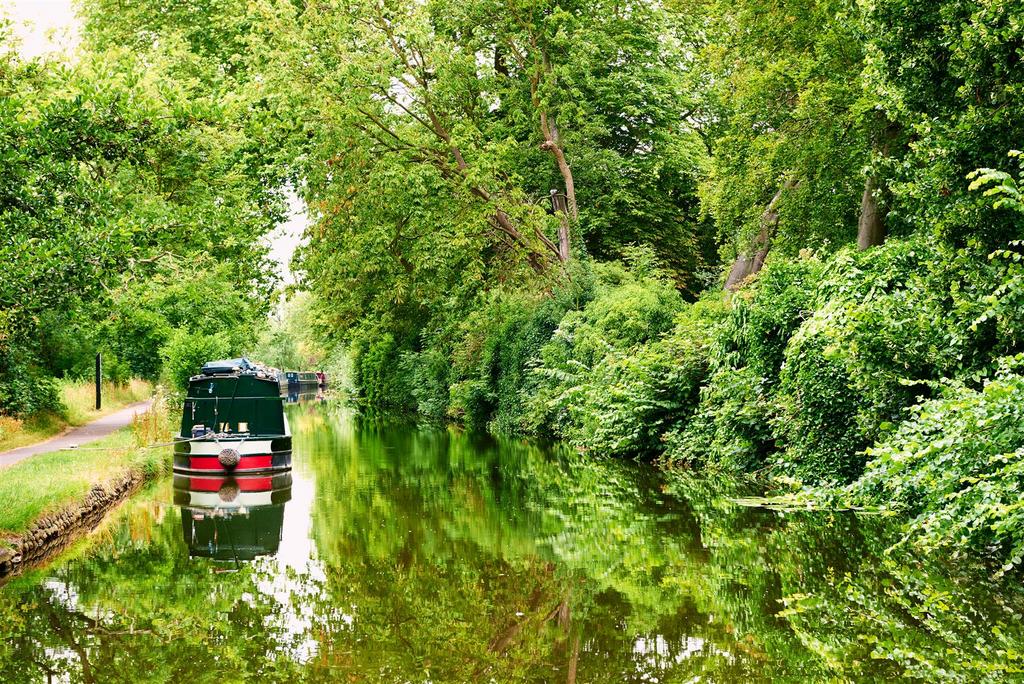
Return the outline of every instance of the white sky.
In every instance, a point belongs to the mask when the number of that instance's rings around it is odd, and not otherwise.
[[[18,53],[28,58],[36,57],[57,51],[68,55],[77,45],[79,22],[72,0],[0,0],[0,13],[13,19],[15,35],[20,42]],[[290,260],[301,239],[308,220],[302,201],[289,189],[288,193],[289,217],[267,239],[273,259],[278,263],[281,276],[287,285],[294,281],[289,268]]]
[[[71,0],[0,0],[0,10],[14,21],[15,34],[21,42],[19,53],[29,58],[39,56],[45,53],[62,50],[69,51],[77,45],[77,31],[79,23]]]
[[[308,223],[308,217],[303,202],[290,187],[287,191],[287,197],[289,208],[289,217],[272,232],[268,237],[272,258],[279,264],[279,271],[285,284],[292,284],[294,280],[290,271],[289,264],[296,247],[300,244],[305,229]]]

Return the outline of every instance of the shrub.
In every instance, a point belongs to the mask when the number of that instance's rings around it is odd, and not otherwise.
[[[779,398],[780,414],[776,420],[775,434],[783,441],[787,452],[776,462],[788,474],[813,481],[848,481],[860,473],[863,458],[857,454],[868,444],[857,429],[856,418],[863,401],[851,387],[842,351],[829,337],[836,315],[834,307],[830,306],[819,312],[798,331],[790,341],[780,377]]]
[[[161,358],[153,352],[166,344],[172,332],[171,326],[161,313],[145,308],[124,307],[107,323],[104,335],[113,352],[129,366],[129,373],[139,377],[154,379],[159,376],[161,369]]]
[[[639,353],[642,345],[656,340],[671,329],[676,315],[685,306],[676,290],[657,273],[644,272],[639,278],[622,264],[596,264],[594,297],[581,308],[569,310],[562,318],[550,339],[539,351],[532,395],[526,405],[525,423],[531,431],[551,436],[569,437],[582,434],[584,422],[603,412],[598,404],[587,404],[589,397],[600,402],[598,385],[589,386],[591,373],[604,374],[603,382],[610,385],[620,381],[628,384],[640,378],[627,379],[623,367],[616,367],[615,359]],[[637,367],[636,371],[641,377],[645,371]],[[618,395],[627,390],[620,386]]]
[[[772,422],[776,407],[772,402],[767,380],[748,367],[737,369],[725,367],[715,371],[700,390],[699,404],[693,416],[667,438],[666,461],[670,463],[683,463],[693,466],[743,472],[750,472],[761,468],[775,450]]]
[[[731,308],[719,324],[705,331],[710,340],[706,352],[710,358],[709,378],[700,392],[700,404],[690,420],[668,438],[667,461],[745,471],[761,468],[776,449],[772,425],[778,411],[774,397],[787,345],[794,332],[814,311],[823,263],[813,256],[803,255],[799,260],[770,262],[752,283],[731,298]]]
[[[789,339],[803,321],[810,317],[816,307],[817,291],[823,269],[823,263],[811,255],[804,255],[799,260],[771,262],[758,275],[752,286],[738,293],[732,300],[732,311],[727,323],[719,330],[718,343],[713,350],[718,365],[736,368],[749,367],[755,375],[774,383],[778,376]]]
[[[449,392],[448,377],[450,366],[448,360],[440,349],[427,349],[421,352],[406,352],[401,354],[399,365],[402,376],[408,380],[416,412],[423,417],[433,420],[443,419],[447,413],[449,401]]]
[[[18,417],[22,417],[44,411],[63,412],[64,408],[61,401],[56,380],[36,365],[27,354],[4,350],[0,346],[0,414]]]
[[[478,378],[473,378],[454,383],[449,389],[449,417],[459,420],[468,427],[476,429],[486,427],[486,417],[490,415],[493,409],[493,396],[486,382]]]
[[[190,377],[198,373],[205,362],[228,357],[231,351],[228,341],[220,335],[208,335],[190,332],[183,329],[177,329],[171,335],[168,341],[159,351],[163,366],[162,375],[164,382],[173,388],[182,390],[186,388]]]
[[[367,405],[377,408],[385,408],[407,411],[415,410],[415,400],[409,380],[402,372],[401,359],[402,350],[393,335],[387,332],[379,333],[367,331],[354,341],[352,346],[353,358],[353,379]]]
[[[1024,483],[1024,377],[1006,367],[979,390],[956,384],[945,386],[940,396],[912,409],[910,418],[867,453],[870,460],[862,477],[848,488],[856,501],[868,505],[878,504],[913,515],[907,526],[908,536],[932,549],[945,548],[956,557],[969,549],[983,550],[994,545],[1001,551],[1006,570],[1019,565],[1024,555],[1024,509],[1019,496]]]
[[[707,360],[703,337],[680,333],[641,347],[634,353],[613,350],[594,367],[579,384],[567,391],[568,409],[571,420],[566,436],[577,446],[607,455],[653,457],[664,449],[663,437],[671,428],[691,415],[698,403],[700,385],[706,376]]]
[[[975,371],[985,356],[970,329],[969,298],[964,296],[968,276],[954,254],[925,238],[914,238],[860,253],[851,251],[840,252],[829,264],[816,296],[824,303],[789,341],[777,396],[781,412],[775,432],[786,452],[780,462],[786,472],[813,480],[848,480],[858,475],[864,461],[855,454],[880,437],[887,426],[902,421],[908,408],[929,395],[929,383],[937,378]]]

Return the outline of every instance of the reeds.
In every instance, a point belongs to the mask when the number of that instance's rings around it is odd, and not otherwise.
[[[149,409],[145,412],[134,416],[131,425],[134,444],[139,447],[146,447],[156,444],[162,444],[171,441],[173,434],[173,427],[169,407],[168,394],[162,386],[158,386],[153,393],[153,400]]]

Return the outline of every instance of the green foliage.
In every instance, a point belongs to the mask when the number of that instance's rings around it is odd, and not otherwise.
[[[867,451],[869,462],[863,477],[848,488],[855,500],[871,504],[880,503],[911,516],[906,526],[908,539],[930,550],[941,550],[955,558],[971,553],[997,552],[1004,573],[1019,565],[1024,554],[1024,515],[1021,511],[1020,488],[1024,478],[1022,462],[1024,438],[1024,379],[1013,368],[1021,364],[1017,357],[979,390],[955,384],[941,388],[940,396],[915,407],[908,419],[895,432]]]
[[[1007,151],[1020,145],[1019,132],[1024,124],[1024,95],[1017,66],[1024,27],[1019,20],[1022,7],[1019,0],[993,0],[982,3],[966,3],[955,0],[875,0],[866,4],[867,56],[865,83],[877,96],[885,114],[911,134],[905,159],[895,167],[891,186],[898,219],[920,230],[936,230],[952,243],[960,246],[975,237],[989,250],[1019,236],[1019,226],[1011,215],[993,208],[990,203],[972,194],[962,179],[974,169],[999,167]]]
[[[568,414],[567,424],[560,429],[570,442],[600,455],[652,457],[663,449],[664,436],[675,426],[687,421],[697,405],[700,387],[707,373],[707,323],[703,307],[680,316],[675,328],[663,338],[632,351],[621,352],[613,348],[572,386],[562,390],[556,405]]]
[[[360,391],[362,399],[371,407],[406,411],[415,409],[414,396],[407,378],[402,374],[401,348],[392,334],[391,333],[367,334],[352,341],[351,348],[353,363],[353,381]]]
[[[732,310],[727,324],[720,332],[720,344],[715,349],[716,360],[723,365],[735,367],[749,367],[751,371],[771,384],[777,380],[784,361],[786,347],[791,337],[817,306],[817,289],[824,271],[822,262],[813,255],[806,254],[796,261],[777,261],[770,264],[759,274],[754,288],[737,294],[732,302]]]
[[[166,344],[159,350],[163,371],[162,380],[175,389],[182,390],[186,388],[190,377],[198,373],[203,363],[212,359],[228,358],[233,351],[226,336],[215,334],[194,333],[184,329],[178,329],[171,334]]]
[[[1024,340],[1024,321],[1021,314],[1024,309],[1024,256],[1021,251],[1024,246],[1024,240],[1012,240],[1003,248],[995,250],[988,256],[999,272],[995,275],[996,287],[984,299],[984,310],[975,322],[975,327],[995,323],[1000,337],[1008,337],[1016,347]],[[1022,201],[1018,179],[1024,174],[1024,158],[1018,150],[1010,151],[1010,157],[1019,159],[1023,169],[1016,179],[1008,173],[992,169],[978,169],[967,176],[973,179],[969,187],[970,191],[985,187],[983,196],[996,197],[993,209],[1007,208],[1024,215],[1024,205]]]
[[[856,3],[845,0],[795,1],[767,5],[759,0],[728,0],[706,4],[709,33],[699,61],[708,78],[705,85],[706,133],[714,142],[708,173],[699,186],[703,210],[713,216],[726,255],[744,251],[761,229],[762,215],[773,196],[789,182],[778,203],[779,222],[774,249],[793,255],[805,248],[832,249],[853,239],[856,213],[877,130],[883,126],[873,110],[873,94],[862,89],[860,78],[864,62],[863,27]]]
[[[749,367],[736,368],[721,367],[710,373],[705,383],[700,389],[699,402],[691,418],[664,437],[667,447],[663,458],[669,464],[696,466],[708,471],[725,470],[737,473],[749,473],[761,470],[770,456],[775,453],[775,443],[771,419],[775,415],[776,407],[766,379],[758,375]]]
[[[711,340],[705,344],[710,367],[706,381],[701,388],[699,405],[691,420],[667,437],[669,445],[665,456],[668,461],[746,472],[762,469],[776,450],[776,437],[771,427],[778,410],[775,398],[787,347],[793,334],[816,307],[817,288],[825,265],[816,258],[808,255],[797,261],[778,261],[768,264],[752,285],[734,296],[727,314],[720,322],[702,333]]]
[[[22,352],[4,353],[0,346],[0,376],[3,380],[0,384],[0,412],[17,417],[49,411],[59,412],[63,409],[58,390],[57,381],[49,375]]]
[[[658,440],[665,418],[691,402],[704,366],[691,338],[683,334],[658,342],[670,330],[683,306],[674,289],[654,270],[637,260],[629,271],[620,265],[602,265],[595,269],[594,297],[580,309],[568,311],[547,343],[539,350],[539,363],[535,370],[537,383],[527,408],[534,431],[566,437],[581,447],[616,454],[649,455],[661,449]]]
[[[785,440],[786,452],[779,465],[799,477],[813,481],[846,481],[860,473],[862,460],[858,453],[868,444],[857,429],[856,416],[861,408],[863,399],[850,387],[847,371],[840,350],[833,346],[825,333],[831,313],[827,308],[815,317],[794,336],[787,350],[786,361],[780,379],[781,408],[776,433]]]
[[[489,426],[496,430],[512,432],[527,430],[526,407],[537,381],[532,369],[543,345],[550,341],[551,335],[566,312],[580,306],[591,297],[592,277],[589,272],[579,271],[570,285],[560,288],[549,298],[530,297],[522,294],[503,294],[473,313],[454,328],[458,338],[451,351],[453,361],[450,374],[452,381],[449,416],[473,426]]]
[[[385,318],[397,322],[399,336],[428,342],[439,330],[451,330],[464,314],[491,301],[493,285],[534,294],[564,286],[566,265],[554,246],[563,222],[550,211],[550,192],[576,188],[564,222],[571,234],[571,263],[590,251],[602,258],[622,257],[636,243],[655,251],[675,282],[694,293],[713,247],[697,215],[696,180],[706,159],[706,148],[685,120],[691,105],[679,66],[692,61],[681,19],[652,3],[539,5],[510,0],[436,1],[425,3],[310,5],[297,12],[285,3],[266,11],[267,41],[282,68],[273,74],[275,87],[302,116],[291,151],[317,225],[299,259],[309,288],[326,302],[324,318],[343,338],[364,322]]]

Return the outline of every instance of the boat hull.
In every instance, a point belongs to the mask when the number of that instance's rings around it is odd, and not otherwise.
[[[281,471],[290,469],[292,464],[291,436],[285,435],[234,439],[226,438],[203,440],[180,440],[174,447],[173,471],[180,473],[192,473],[224,475],[240,475]],[[238,464],[228,468],[221,462],[220,454],[227,450],[237,452]]]

